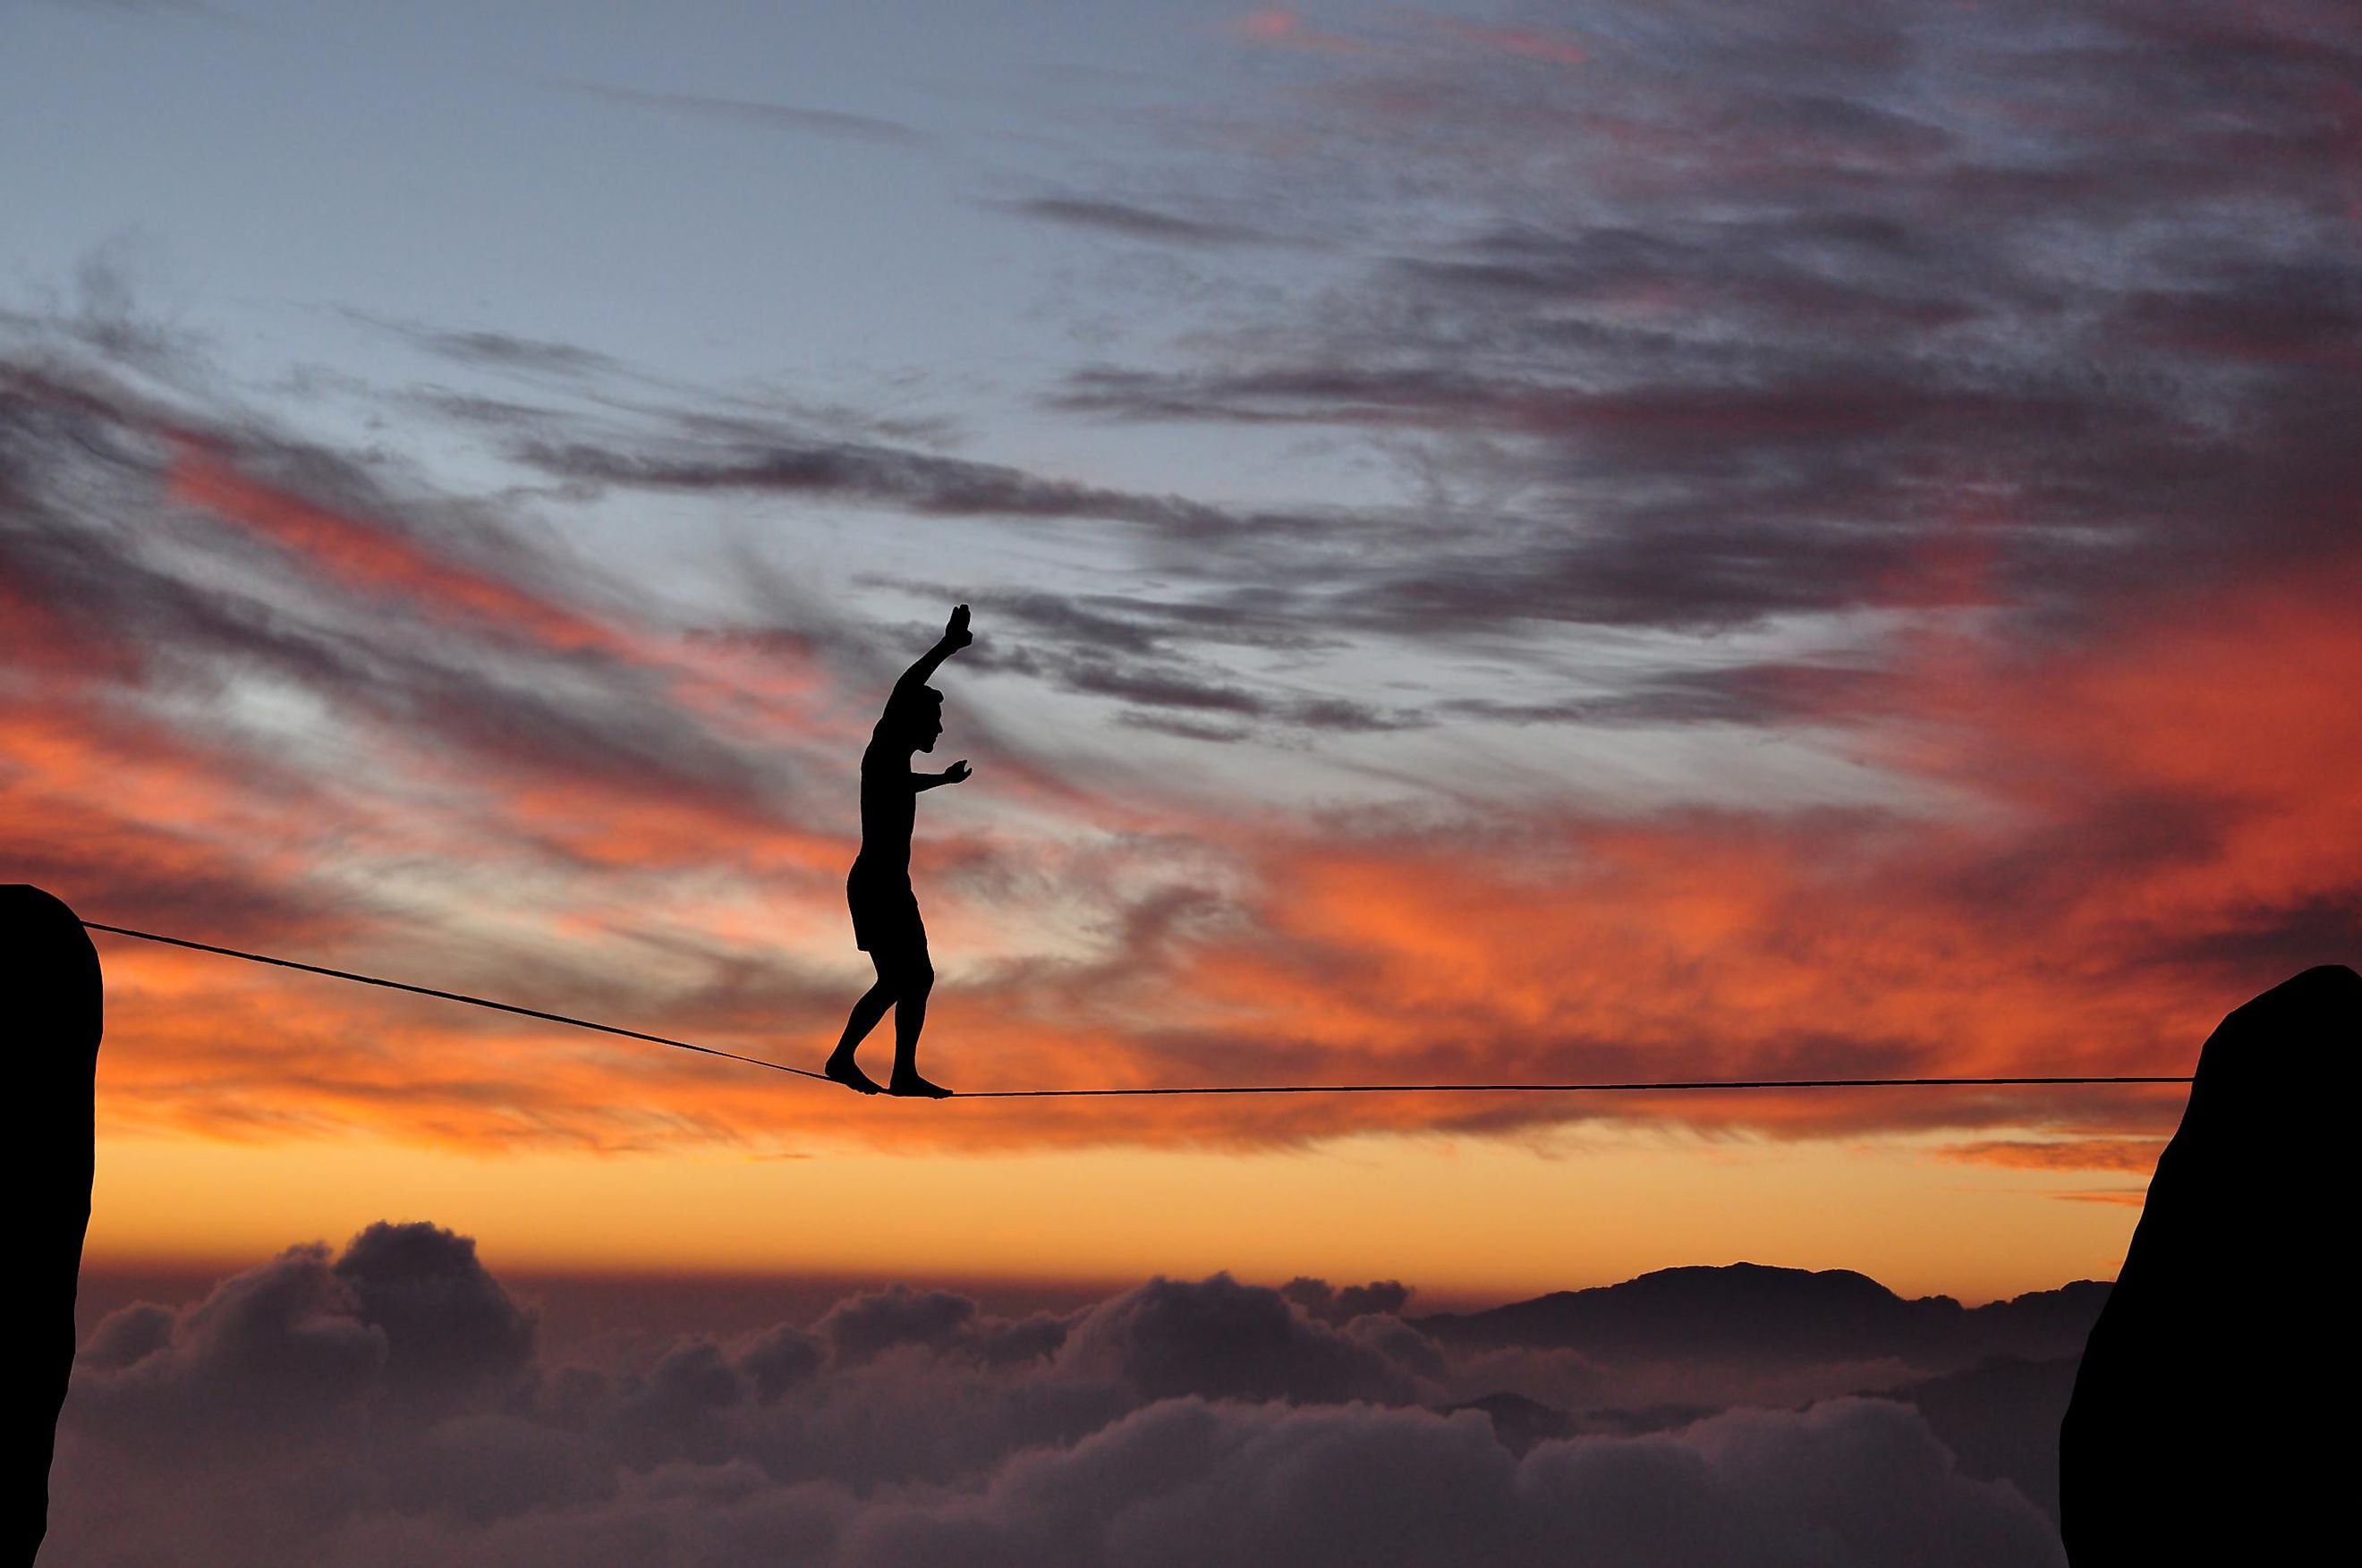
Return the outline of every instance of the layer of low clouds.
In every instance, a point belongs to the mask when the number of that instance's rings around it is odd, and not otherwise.
[[[138,1304],[106,1317],[85,1343],[61,1432],[49,1552],[61,1560],[270,1567],[301,1563],[701,1563],[1157,1565],[1227,1562],[1381,1564],[1599,1561],[1698,1568],[1790,1563],[1806,1541],[1817,1563],[1999,1567],[2061,1562],[2053,1523],[2015,1484],[1956,1456],[1916,1405],[1912,1369],[1894,1364],[1790,1368],[1773,1404],[1755,1403],[1746,1365],[1727,1364],[1682,1406],[1642,1407],[1654,1374],[1563,1353],[1481,1356],[1445,1352],[1405,1319],[1402,1287],[1157,1280],[1067,1312],[999,1319],[954,1293],[901,1288],[848,1298],[817,1319],[722,1340],[697,1335],[568,1356],[538,1346],[535,1321],[462,1238],[427,1224],[379,1224],[341,1251],[299,1246],[179,1308]],[[1949,1404],[2012,1413],[1955,1380]],[[1987,1420],[1983,1444],[2024,1463]],[[1855,1397],[1862,1387],[1901,1387],[1899,1398]]]

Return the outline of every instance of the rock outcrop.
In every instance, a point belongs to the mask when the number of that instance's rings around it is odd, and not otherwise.
[[[24,1267],[15,1289],[21,1315],[17,1345],[22,1381],[6,1402],[7,1470],[5,1561],[31,1564],[47,1529],[48,1472],[57,1417],[69,1383],[74,1350],[73,1314],[92,1185],[94,1078],[104,1015],[100,970],[94,948],[72,910],[52,896],[27,884],[0,884],[0,1036],[8,1039],[19,1128],[15,1137],[17,1193],[14,1212],[27,1240]]]
[[[2061,1526],[2073,1568],[2202,1563],[2290,1563],[2310,1560],[2343,1534],[2345,1441],[2339,1437],[2353,1391],[2350,1309],[2334,1275],[2351,1235],[2344,1229],[2357,1056],[2362,1056],[2362,976],[2340,965],[2307,970],[2230,1014],[2205,1044],[2181,1126],[2161,1157],[2117,1283],[2090,1335],[2060,1437]]]

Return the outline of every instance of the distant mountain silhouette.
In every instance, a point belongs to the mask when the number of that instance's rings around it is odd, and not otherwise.
[[[2362,1047],[2362,976],[2341,965],[2307,970],[2231,1013],[2205,1043],[2181,1125],[2161,1157],[2115,1290],[2092,1330],[2060,1436],[2061,1528],[2074,1568],[2180,1563],[2297,1563],[2332,1552],[2343,1531],[2347,1444],[2331,1435],[2351,1401],[2350,1294],[2318,1276],[2298,1289],[2272,1288],[2293,1272],[2318,1273],[2347,1255],[2357,1047]]]
[[[2075,1379],[2078,1358],[2072,1355],[2036,1360],[2003,1357],[1929,1380],[1865,1392],[1869,1397],[1891,1398],[1915,1406],[1956,1458],[1962,1473],[1981,1480],[2008,1480],[2055,1520],[2059,1514],[2058,1432]]]
[[[17,1284],[24,1323],[13,1352],[23,1369],[19,1391],[6,1402],[6,1448],[20,1457],[6,1462],[4,1563],[31,1563],[47,1531],[49,1471],[56,1420],[68,1386],[74,1353],[74,1309],[94,1171],[94,1079],[103,1022],[101,975],[95,949],[72,909],[41,890],[24,884],[0,884],[0,1037],[8,1040],[17,1113],[11,1212],[24,1237],[25,1256]]]
[[[1971,1337],[1981,1354],[2032,1360],[2076,1356],[2113,1292],[2112,1283],[2086,1279],[2070,1282],[2055,1289],[2036,1291],[1968,1310]]]
[[[1462,1346],[1562,1348],[1606,1359],[1706,1359],[1792,1364],[1896,1358],[1928,1368],[1958,1368],[1994,1355],[2048,1356],[2075,1354],[2107,1297],[2109,1286],[2089,1280],[1970,1310],[1950,1297],[1903,1298],[1865,1276],[1846,1270],[1816,1271],[1745,1264],[1661,1269],[1617,1285],[1552,1294],[1469,1314],[1433,1314],[1414,1321],[1440,1341]]]

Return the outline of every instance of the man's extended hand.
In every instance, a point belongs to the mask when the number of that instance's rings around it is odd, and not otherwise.
[[[973,640],[969,626],[970,612],[967,604],[957,605],[950,617],[943,641],[950,648],[958,649],[969,646]]]
[[[971,770],[968,762],[965,758],[956,762],[944,771],[941,776],[945,784],[956,784],[964,782],[971,776]]]

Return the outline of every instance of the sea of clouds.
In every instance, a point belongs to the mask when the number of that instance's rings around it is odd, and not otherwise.
[[[2014,1483],[1970,1474],[1912,1403],[1850,1393],[1882,1380],[1874,1364],[1776,1368],[1598,1365],[1570,1351],[1448,1349],[1405,1319],[1406,1288],[1158,1278],[1075,1310],[1001,1318],[958,1293],[903,1288],[849,1295],[816,1319],[740,1335],[555,1353],[467,1238],[430,1224],[377,1224],[342,1249],[298,1245],[180,1307],[137,1303],[105,1316],[82,1345],[53,1473],[49,1564],[638,1565],[808,1564],[836,1568],[1178,1568],[1207,1564],[1618,1564],[1634,1568],[1909,1564],[1993,1568],[2063,1562],[2053,1521]]]

